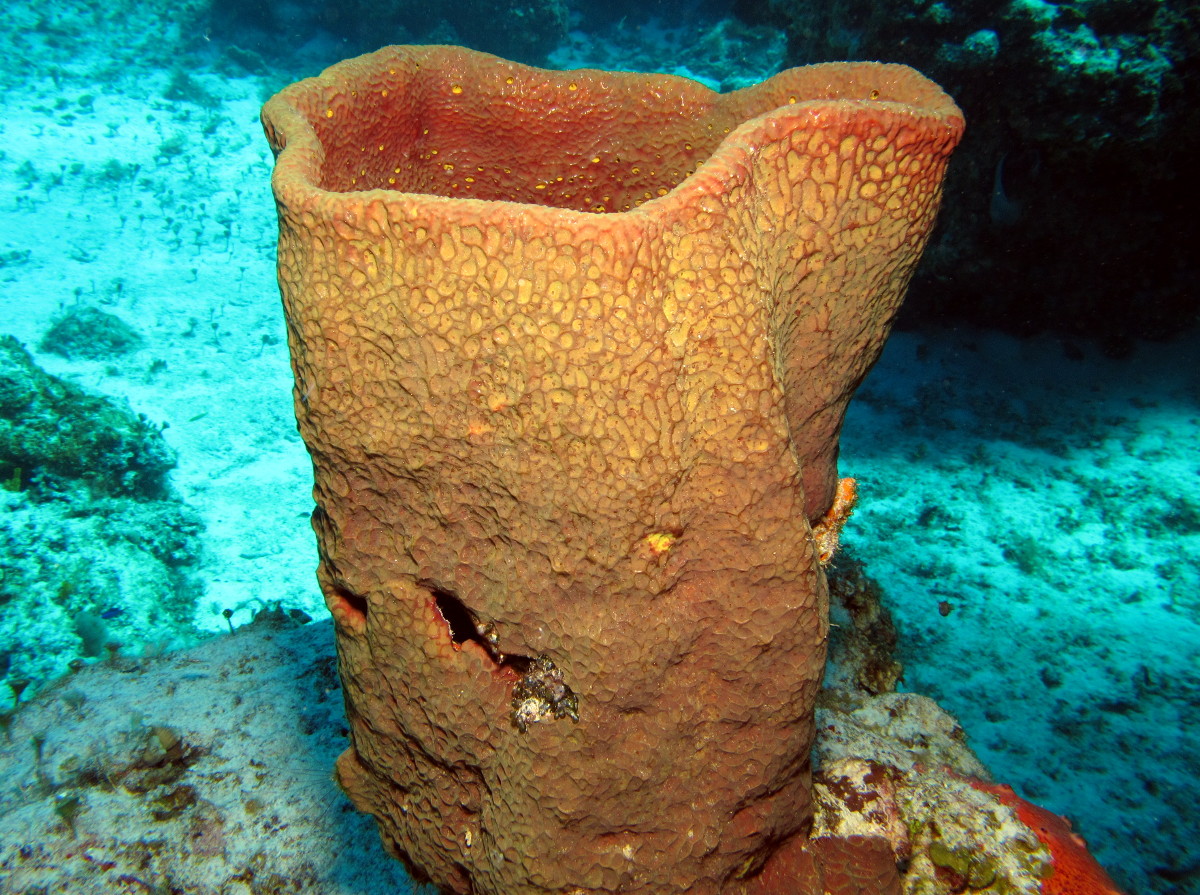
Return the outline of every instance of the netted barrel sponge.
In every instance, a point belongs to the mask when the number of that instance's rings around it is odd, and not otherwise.
[[[822,558],[848,508],[835,504],[837,439],[847,400],[877,355],[935,217],[945,163],[963,128],[960,113],[937,87],[904,66],[849,64],[793,69],[749,89],[721,96],[683,78],[590,71],[550,72],[451,47],[395,47],[339,65],[283,91],[264,107],[264,123],[277,157],[273,183],[280,216],[279,276],[289,326],[299,427],[314,459],[321,583],[336,623],[351,736],[338,776],[357,806],[377,816],[387,846],[446,889],[459,892],[771,893],[780,874],[760,872],[782,843],[803,834],[811,809],[808,757],[827,626]]]

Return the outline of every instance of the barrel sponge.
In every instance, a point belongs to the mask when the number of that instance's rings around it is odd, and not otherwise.
[[[659,895],[782,891],[776,852],[805,867],[814,708],[824,661],[827,591],[814,526],[825,545],[849,508],[838,504],[836,446],[847,400],[877,356],[936,214],[945,166],[964,124],[956,107],[936,86],[905,66],[839,63],[792,70],[725,96],[682,78],[592,71],[548,72],[456,47],[389,47],[284,89],[263,108],[264,126],[276,155],[273,183],[280,218],[279,277],[289,331],[299,428],[314,460],[320,582],[334,618],[352,743],[337,764],[340,782],[358,807],[375,815],[388,848],[447,891],[467,893],[620,892]]]

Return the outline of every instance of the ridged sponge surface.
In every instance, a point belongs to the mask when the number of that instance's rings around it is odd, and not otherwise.
[[[277,159],[273,182],[280,215],[279,272],[293,358],[297,419],[315,464],[320,579],[336,623],[352,744],[339,763],[340,781],[358,806],[376,816],[387,845],[450,892],[728,893],[770,891],[758,873],[779,843],[804,832],[811,812],[808,759],[826,635],[826,587],[811,532],[835,502],[837,437],[847,400],[878,354],[936,214],[945,164],[963,129],[959,111],[936,86],[902,65],[846,64],[793,69],[749,89],[721,96],[682,78],[591,71],[547,72],[455,47],[395,47],[340,64],[275,96],[262,113]]]

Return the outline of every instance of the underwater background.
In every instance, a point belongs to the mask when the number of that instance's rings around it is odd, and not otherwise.
[[[1175,0],[888,0],[706,0],[702,2],[545,0],[86,3],[6,3],[0,34],[0,405],[0,737],[10,736],[16,705],[81,665],[166,652],[247,624],[264,609],[298,619],[327,617],[315,581],[310,462],[295,428],[287,350],[274,266],[276,219],[269,184],[272,159],[257,118],[262,102],[285,84],[387,43],[458,43],[536,65],[672,72],[730,91],[790,66],[839,58],[908,62],[940,83],[965,110],[968,135],[952,161],[941,220],[884,355],[852,403],[842,440],[840,473],[858,478],[861,500],[845,531],[846,548],[878,580],[897,625],[905,689],[931,696],[961,721],[972,747],[1001,782],[1071,820],[1101,862],[1130,893],[1200,893],[1200,359],[1196,158],[1200,157],[1200,3]]]

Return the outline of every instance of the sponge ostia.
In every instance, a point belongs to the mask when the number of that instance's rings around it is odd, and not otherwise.
[[[964,128],[960,111],[935,85],[903,65],[831,64],[788,70],[756,86],[722,96],[681,77],[590,71],[549,72],[454,47],[389,47],[282,90],[262,111],[276,159],[273,184],[280,217],[279,276],[289,331],[299,428],[314,460],[319,579],[335,621],[351,743],[337,764],[340,782],[357,806],[375,816],[387,847],[447,891],[466,893],[764,893],[820,891],[808,845],[813,710],[825,659],[827,592],[823,570],[854,489],[837,481],[837,444],[846,404],[878,354],[936,216],[945,165]]]

